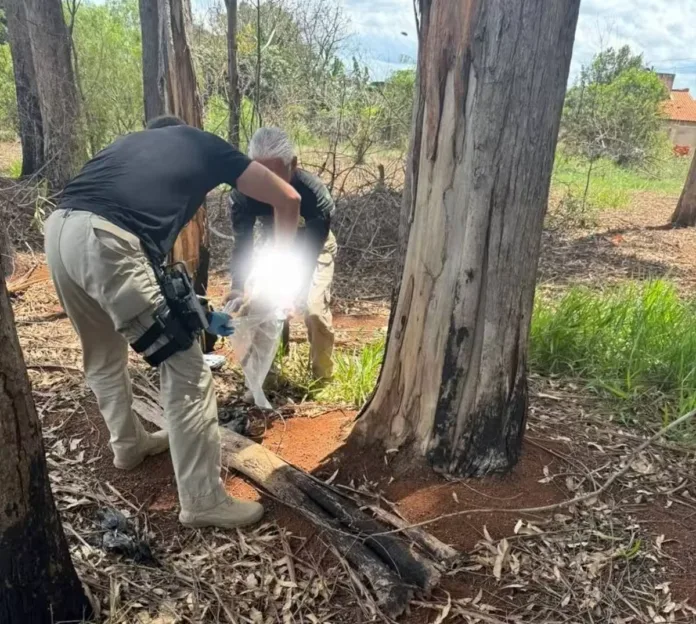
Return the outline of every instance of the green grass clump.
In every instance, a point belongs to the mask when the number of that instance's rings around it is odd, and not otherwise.
[[[355,407],[360,407],[365,404],[375,388],[382,364],[386,340],[382,337],[375,341],[350,350],[340,350],[336,352],[334,359],[334,378],[319,391],[316,398],[322,402],[333,403],[345,403]]]
[[[556,301],[542,294],[537,296],[532,325],[530,359],[532,370],[544,375],[566,375],[585,380],[591,387],[620,399],[640,402],[642,411],[650,412],[651,406],[659,410],[666,420],[696,407],[696,302],[680,298],[674,286],[662,280],[645,284],[632,283],[606,291],[598,291],[585,288],[573,288]]]
[[[382,363],[385,346],[385,337],[381,334],[368,343],[349,349],[337,348],[334,353],[334,376],[329,382],[321,383],[313,380],[310,372],[309,357],[309,344],[291,344],[288,353],[278,355],[276,362],[280,374],[279,379],[285,393],[297,401],[312,400],[332,404],[342,404],[359,409],[368,399],[376,385]]]

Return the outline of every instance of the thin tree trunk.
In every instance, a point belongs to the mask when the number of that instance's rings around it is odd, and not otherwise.
[[[237,55],[237,31],[238,5],[237,0],[225,0],[227,9],[227,34],[228,56],[228,92],[229,114],[229,141],[237,148],[240,142],[240,96],[238,70]]]
[[[580,0],[462,0],[421,0],[421,49],[419,56],[421,130],[417,116],[412,150],[413,174],[409,188],[413,215],[400,291],[380,383],[371,402],[356,425],[355,434],[364,443],[377,442],[389,448],[403,448],[427,458],[436,471],[456,475],[479,475],[510,470],[519,457],[527,413],[527,345],[542,227]]]
[[[172,51],[170,69],[170,84],[173,97],[172,104],[172,112],[191,126],[203,128],[202,109],[188,36],[192,28],[190,0],[170,0],[171,33]],[[207,289],[210,254],[207,221],[207,210],[204,204],[177,238],[172,253],[172,260],[185,262],[193,274],[195,290],[202,295]]]
[[[141,25],[143,88],[145,120],[147,122],[166,113],[166,81],[161,80],[160,71],[160,13],[158,0],[139,0],[140,23]]]
[[[675,226],[683,227],[696,225],[696,154],[693,158],[690,168],[683,190],[676,208],[671,218],[671,223]]]
[[[70,621],[80,622],[89,617],[91,609],[71,561],[68,547],[50,488],[40,426],[31,393],[31,389],[14,324],[14,318],[2,272],[0,272],[0,358],[0,554],[0,623],[48,624]],[[0,247],[0,254],[8,251]]]
[[[43,127],[45,168],[45,176],[53,189],[60,190],[83,163],[85,159],[84,137],[79,121],[80,117],[77,92],[70,54],[70,42],[60,0],[25,0],[25,4],[37,82]]]
[[[260,94],[261,84],[262,62],[262,46],[261,39],[262,35],[261,12],[261,7],[260,0],[256,0],[256,31],[256,77],[254,105],[254,110],[258,119],[258,128],[262,127],[262,119],[260,107]],[[253,131],[253,118],[252,120],[252,133]]]
[[[34,175],[40,171],[44,164],[42,119],[35,70],[25,6],[23,0],[5,0],[4,5],[7,22],[9,43],[12,54],[19,123],[19,131],[22,148],[22,176]]]

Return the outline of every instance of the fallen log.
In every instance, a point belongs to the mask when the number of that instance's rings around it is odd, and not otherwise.
[[[305,472],[289,464],[264,447],[234,432],[221,428],[223,464],[243,474],[279,500],[303,515],[314,524],[324,530],[325,536],[335,549],[370,586],[380,609],[391,618],[404,613],[415,589],[428,593],[438,584],[441,574],[439,566],[443,559],[449,559],[457,553],[423,531],[414,542],[406,541],[402,536],[388,535],[389,528],[361,510],[354,502]],[[147,398],[135,398],[134,409],[142,418],[162,428],[167,428],[161,409],[147,390],[139,388]],[[419,553],[415,547],[422,544],[430,544]],[[390,513],[382,517],[389,522]],[[429,558],[436,554],[435,560]]]

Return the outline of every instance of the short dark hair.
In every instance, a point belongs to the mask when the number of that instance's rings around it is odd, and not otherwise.
[[[147,123],[146,128],[149,129],[154,129],[172,126],[186,125],[184,121],[177,117],[172,115],[165,115],[154,118]]]

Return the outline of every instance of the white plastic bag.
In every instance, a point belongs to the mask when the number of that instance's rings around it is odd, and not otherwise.
[[[249,303],[249,315],[234,318],[229,325],[235,329],[230,339],[230,344],[244,373],[247,387],[252,392],[256,406],[265,409],[273,409],[263,391],[262,387],[277,352],[284,322],[297,300],[303,285],[304,265],[302,253],[290,247],[279,247],[274,244],[268,244],[255,249],[249,275],[244,285],[244,291]],[[236,311],[238,301],[229,302],[223,311],[231,315]]]
[[[275,309],[237,318],[231,322],[234,332],[229,339],[230,345],[244,373],[247,388],[252,394],[256,405],[262,409],[273,409],[263,391],[263,384],[270,370],[277,351],[285,317]]]

